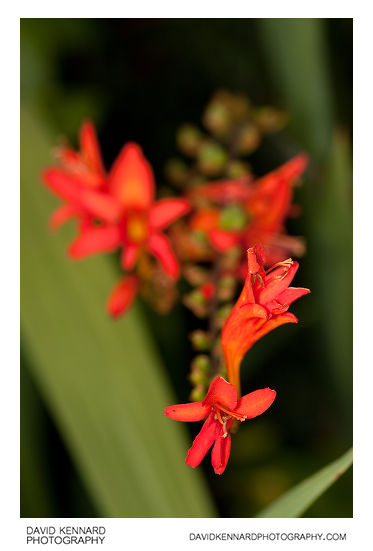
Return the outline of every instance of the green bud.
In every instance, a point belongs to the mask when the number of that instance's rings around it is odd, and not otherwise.
[[[249,221],[249,217],[247,211],[238,205],[231,205],[224,208],[221,212],[219,218],[219,229],[227,231],[238,231],[244,229],[248,225]]]
[[[226,151],[222,146],[215,142],[211,141],[206,141],[200,148],[198,154],[198,165],[201,171],[205,174],[210,176],[214,176],[220,174],[226,164],[228,159],[228,155]]]
[[[189,124],[185,124],[178,129],[176,138],[178,146],[183,153],[189,156],[195,156],[198,152],[203,140],[203,136],[201,132],[198,128],[194,126]]]
[[[195,357],[192,362],[191,366],[193,371],[198,371],[204,373],[208,373],[211,367],[211,364],[210,357],[206,355],[202,354],[200,354]]]
[[[210,334],[204,331],[200,330],[195,330],[189,336],[193,346],[196,350],[203,351],[207,351],[210,349],[211,345],[211,338]]]
[[[273,132],[278,131],[285,127],[288,123],[289,119],[288,115],[284,112],[271,107],[263,107],[255,110],[254,116],[255,120],[261,131],[266,132]]]
[[[257,126],[251,123],[245,123],[241,128],[237,139],[236,146],[236,151],[242,154],[249,154],[258,148],[261,140],[261,136]]]
[[[207,107],[203,116],[203,122],[206,127],[214,134],[218,136],[223,136],[228,133],[232,126],[232,119],[231,114],[227,106],[220,102],[217,98],[211,102]]]
[[[191,402],[192,401],[202,401],[204,398],[206,394],[206,389],[204,385],[200,384],[198,384],[192,391],[190,395]]]
[[[233,160],[231,161],[230,161],[227,167],[227,177],[230,178],[234,179],[239,178],[250,175],[252,173],[251,168],[249,164],[245,162],[237,160]]]

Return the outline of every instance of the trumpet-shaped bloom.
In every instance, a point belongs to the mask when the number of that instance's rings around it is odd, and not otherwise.
[[[199,421],[207,418],[201,430],[198,434],[188,452],[185,463],[193,467],[198,466],[213,444],[211,459],[212,465],[216,474],[223,474],[229,458],[231,445],[230,427],[235,420],[241,421],[258,416],[269,408],[276,396],[276,392],[268,388],[257,390],[238,399],[235,387],[218,375],[211,383],[206,396],[203,401],[165,407],[165,414],[172,419],[180,421]]]
[[[222,332],[222,346],[225,358],[229,380],[240,392],[239,368],[244,355],[255,342],[270,331],[286,323],[297,323],[298,319],[287,310],[293,302],[302,296],[309,293],[310,289],[290,287],[289,286],[294,277],[299,265],[290,259],[277,263],[268,270],[264,269],[265,254],[263,246],[257,245],[247,250],[247,274],[243,289],[239,298],[224,326]]]

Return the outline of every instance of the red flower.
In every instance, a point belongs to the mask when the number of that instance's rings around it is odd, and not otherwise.
[[[108,183],[111,196],[116,202],[119,212],[118,221],[97,227],[92,224],[83,228],[80,234],[70,247],[70,255],[74,258],[80,258],[94,253],[113,250],[123,245],[121,263],[123,268],[130,270],[134,267],[141,251],[146,250],[158,258],[166,273],[173,278],[177,278],[179,274],[179,266],[168,239],[162,232],[171,222],[188,212],[190,207],[188,201],[184,199],[164,199],[154,202],[155,186],[153,173],[149,164],[142,154],[141,148],[137,145],[130,143],[125,146],[115,162],[110,174]]]
[[[185,463],[193,467],[198,466],[212,445],[211,462],[216,474],[222,474],[226,467],[230,453],[231,443],[230,428],[234,420],[242,421],[260,415],[270,407],[276,396],[276,392],[268,388],[257,390],[237,399],[237,392],[233,385],[218,376],[211,383],[207,394],[203,401],[165,407],[165,414],[172,419],[182,421],[198,421],[207,418],[201,430],[197,436],[188,452]]]
[[[63,200],[65,204],[57,209],[52,215],[50,222],[52,228],[56,229],[64,222],[73,217],[89,220],[94,218],[107,222],[114,220],[119,216],[119,210],[116,201],[108,194],[107,185],[107,179],[95,130],[93,124],[88,121],[82,124],[79,137],[80,145],[80,151],[76,152],[72,148],[65,146],[58,148],[57,153],[61,161],[61,167],[52,167],[43,172],[43,181],[51,191]]]
[[[139,256],[145,252],[149,252],[158,259],[164,270],[171,278],[176,279],[179,275],[179,264],[168,239],[162,231],[172,222],[189,211],[190,207],[188,200],[178,198],[154,200],[155,190],[155,184],[152,168],[143,155],[141,149],[137,144],[129,143],[121,151],[110,172],[108,179],[108,190],[118,209],[118,215],[115,221],[106,221],[100,226],[96,226],[93,222],[82,225],[80,234],[70,246],[69,253],[72,258],[81,258],[91,254],[107,251],[113,251],[119,247],[123,247],[121,257],[122,267],[126,270],[132,270],[135,266]],[[129,291],[125,296],[134,298],[135,280],[124,280],[113,292],[108,303],[109,312],[116,317],[122,310],[117,306],[122,303],[124,289]]]
[[[239,368],[244,355],[254,343],[268,332],[285,323],[297,323],[297,318],[291,313],[287,312],[291,304],[300,297],[309,293],[310,289],[289,287],[299,265],[290,259],[277,263],[268,270],[264,270],[264,250],[262,246],[257,245],[247,250],[248,266],[247,275],[243,289],[239,298],[224,326],[222,332],[222,345],[227,367],[229,381],[234,385],[239,393],[240,389]]]
[[[210,207],[206,206],[198,210],[192,220],[191,224],[193,229],[201,231],[207,235],[213,247],[223,253],[235,245],[245,248],[257,242],[263,243],[270,253],[282,256],[294,248],[298,252],[302,252],[302,243],[298,240],[282,234],[284,221],[289,214],[291,207],[293,184],[305,170],[308,160],[306,155],[300,154],[275,170],[253,182],[247,179],[232,181],[222,181],[204,185],[192,191],[191,197],[197,204],[202,200],[210,200],[218,206]],[[235,210],[228,205],[236,205]]]

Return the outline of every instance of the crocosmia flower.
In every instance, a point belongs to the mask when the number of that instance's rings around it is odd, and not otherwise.
[[[265,255],[264,248],[259,244],[247,250],[247,274],[243,289],[239,298],[224,326],[222,332],[222,346],[225,358],[229,380],[239,392],[240,386],[239,374],[240,364],[244,355],[257,340],[275,328],[286,323],[297,323],[297,317],[288,311],[291,304],[300,297],[311,292],[306,288],[289,287],[299,266],[297,262],[290,259],[279,262],[268,269],[264,270]]]
[[[76,151],[69,146],[62,146],[55,150],[60,161],[60,166],[48,168],[43,172],[43,180],[47,187],[65,203],[51,215],[50,226],[55,229],[71,218],[76,218],[87,221],[97,219],[107,222],[115,220],[119,215],[119,208],[116,201],[108,194],[108,182],[95,129],[92,123],[88,121],[81,126],[79,138],[80,150]]]
[[[122,150],[114,164],[108,177],[108,188],[111,199],[115,201],[118,211],[118,215],[114,221],[107,221],[98,226],[92,222],[81,226],[80,234],[71,245],[69,251],[70,256],[74,258],[80,258],[100,252],[113,251],[121,247],[121,265],[127,271],[133,270],[139,258],[145,253],[149,253],[158,259],[164,270],[169,277],[175,279],[179,276],[179,265],[168,238],[163,232],[172,222],[189,211],[190,207],[188,200],[180,198],[161,199],[155,202],[155,184],[152,168],[143,155],[141,149],[137,144],[129,143]],[[119,315],[118,304],[124,304],[123,297],[134,297],[135,281],[126,279],[119,283],[109,299],[108,308],[113,315]]]
[[[192,229],[205,233],[213,247],[220,252],[224,252],[235,246],[245,248],[257,242],[263,243],[271,256],[268,261],[276,259],[292,250],[297,253],[302,252],[303,246],[301,241],[295,237],[291,238],[283,233],[285,220],[291,212],[294,182],[301,176],[307,165],[308,160],[306,154],[300,154],[265,176],[253,181],[248,177],[235,181],[221,181],[202,185],[193,190],[190,195],[193,202],[199,207],[192,219],[191,224]]]
[[[216,474],[222,474],[226,467],[230,454],[231,442],[230,427],[235,420],[241,422],[259,415],[266,411],[274,401],[277,392],[268,388],[257,390],[238,399],[235,387],[219,376],[213,380],[203,401],[194,402],[165,407],[165,414],[172,419],[187,422],[206,420],[188,452],[185,463],[193,467],[197,467],[212,446],[211,459],[212,465]]]

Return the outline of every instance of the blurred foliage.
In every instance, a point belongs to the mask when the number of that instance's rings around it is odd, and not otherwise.
[[[352,86],[352,19],[343,19],[115,20],[75,19],[25,19],[21,21],[21,94],[35,121],[46,121],[49,146],[56,142],[52,136],[65,135],[74,143],[81,120],[88,116],[95,120],[108,166],[126,140],[139,141],[155,170],[159,187],[163,183],[164,162],[176,152],[175,133],[182,122],[199,122],[201,110],[216,89],[224,88],[246,94],[258,105],[271,105],[289,113],[290,127],[266,139],[251,160],[253,173],[261,176],[302,149],[308,152],[312,160],[305,185],[296,191],[296,201],[302,208],[302,215],[288,224],[289,234],[306,236],[307,252],[293,284],[310,287],[313,293],[293,309],[300,320],[299,326],[284,326],[257,343],[249,353],[242,368],[244,392],[267,386],[277,389],[277,397],[269,413],[245,424],[233,438],[231,461],[223,477],[214,476],[209,465],[201,466],[220,516],[252,516],[309,475],[335,459],[351,444],[352,302],[351,146]],[[23,278],[35,305],[24,342],[23,354],[25,375],[22,379],[22,514],[31,516],[58,515],[112,514],[113,509],[102,498],[80,453],[78,438],[72,439],[61,412],[50,416],[55,404],[40,376],[55,368],[35,351],[51,340],[51,335],[36,334],[47,299],[37,279],[27,282],[29,266],[47,272],[53,268],[39,250],[39,241],[47,240],[45,204],[51,204],[40,187],[36,174],[49,162],[45,143],[42,154],[35,157],[27,194],[22,191],[23,236],[38,222],[38,234],[31,234],[23,262]],[[198,326],[193,315],[181,306],[163,318],[141,303],[138,308],[146,319],[180,403],[188,401],[190,388],[186,378],[193,352],[185,336]],[[70,277],[85,296],[91,277],[96,281],[94,263],[71,264],[63,255],[61,243],[69,241],[65,232],[51,238],[50,254],[60,254],[59,269],[68,271],[68,279],[55,271],[60,286],[54,288],[65,308],[69,308],[67,290],[74,291],[74,302],[79,297]],[[311,517],[352,517],[352,477],[348,472],[304,514]],[[178,480],[183,488],[197,478],[201,490],[201,474],[183,466],[184,454],[197,429],[193,423],[189,428],[189,441],[176,433],[182,429],[161,423],[167,434],[175,434]],[[58,350],[59,371],[74,358],[77,382],[84,375],[90,385],[94,370],[76,359],[74,349],[66,343]],[[127,391],[123,392],[123,405],[117,404],[119,430],[128,428],[130,413],[124,402]],[[27,133],[22,144],[22,155],[34,156],[34,130]],[[101,294],[90,307],[103,317],[104,289],[100,280]],[[160,367],[148,367],[149,376],[156,378],[159,387],[165,385]],[[125,378],[125,350],[115,368],[120,381]],[[172,509],[165,507],[170,516],[185,515],[175,500]],[[112,330],[125,340],[126,319]],[[165,401],[172,399],[166,390],[158,389]],[[109,291],[111,269],[104,268]],[[123,468],[123,485],[131,477]],[[106,367],[112,368],[113,360],[105,358]],[[157,450],[157,461],[161,461],[163,450]],[[132,337],[138,342],[142,330]],[[175,495],[167,482],[169,494]],[[75,388],[74,376],[69,383]]]
[[[48,133],[23,109],[21,174],[22,204],[22,314],[21,318],[24,353],[30,364],[29,368],[38,385],[66,443],[100,516],[127,517],[212,516],[213,509],[199,472],[184,469],[184,450],[187,444],[183,425],[169,423],[163,412],[166,405],[175,401],[149,335],[135,308],[118,323],[102,314],[101,305],[115,275],[114,269],[107,257],[97,257],[75,265],[66,261],[64,251],[66,232],[53,237],[45,228],[51,206],[56,202],[37,183],[40,167],[47,157],[49,148]],[[23,438],[30,438],[27,426],[23,425]],[[41,476],[34,460],[34,468],[39,480]]]
[[[276,518],[287,518],[298,517],[321,495],[352,465],[352,448],[342,456],[313,475],[303,481],[298,485],[287,492],[258,514],[257,517]]]

